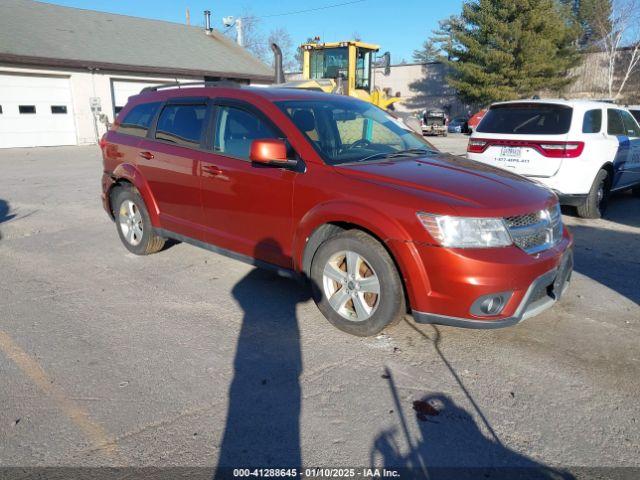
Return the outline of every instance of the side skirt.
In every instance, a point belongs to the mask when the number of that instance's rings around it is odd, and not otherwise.
[[[274,264],[267,262],[245,255],[204,242],[161,228],[154,228],[155,233],[162,237],[175,240],[189,244],[242,262],[260,268],[273,271],[280,276],[293,279],[301,282],[305,280],[306,276],[293,270],[284,268]]]

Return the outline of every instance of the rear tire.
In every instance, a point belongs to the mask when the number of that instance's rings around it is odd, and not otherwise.
[[[583,218],[594,219],[601,218],[606,210],[609,196],[609,174],[606,170],[601,169],[596,176],[589,193],[586,199],[582,205],[577,206],[577,212],[579,216]]]
[[[165,239],[155,234],[152,224],[142,197],[134,187],[119,187],[117,191],[113,193],[113,210],[115,222],[119,237],[126,248],[131,252],[137,255],[146,255],[158,252],[162,249],[165,243]]]
[[[311,269],[311,278],[314,299],[319,309],[331,324],[342,331],[358,336],[374,336],[385,328],[398,322],[406,311],[403,285],[393,260],[381,244],[369,235],[359,230],[349,230],[330,238],[321,244],[313,258]]]

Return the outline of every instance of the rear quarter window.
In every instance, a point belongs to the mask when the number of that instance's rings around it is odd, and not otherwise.
[[[140,104],[132,108],[124,117],[117,128],[118,132],[136,136],[145,137],[150,126],[160,106],[160,102],[156,102],[152,103],[148,103]]]
[[[573,109],[564,105],[533,103],[519,103],[493,106],[485,115],[477,128],[478,132],[490,133],[540,135],[549,135],[564,134],[569,131],[571,124]]]
[[[599,133],[601,129],[602,123],[602,109],[594,109],[587,111],[584,115],[582,129],[582,133]]]

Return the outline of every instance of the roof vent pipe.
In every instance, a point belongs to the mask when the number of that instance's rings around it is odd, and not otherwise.
[[[210,35],[212,31],[211,24],[211,13],[209,10],[205,10],[204,12],[205,26],[205,34]]]

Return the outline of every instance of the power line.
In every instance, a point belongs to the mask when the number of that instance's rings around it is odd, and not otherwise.
[[[333,8],[343,6],[359,3],[366,1],[367,0],[353,0],[351,1],[345,2],[308,9],[286,12],[267,15],[259,16],[254,18],[268,18],[280,16],[284,16],[305,13],[311,12]]]

